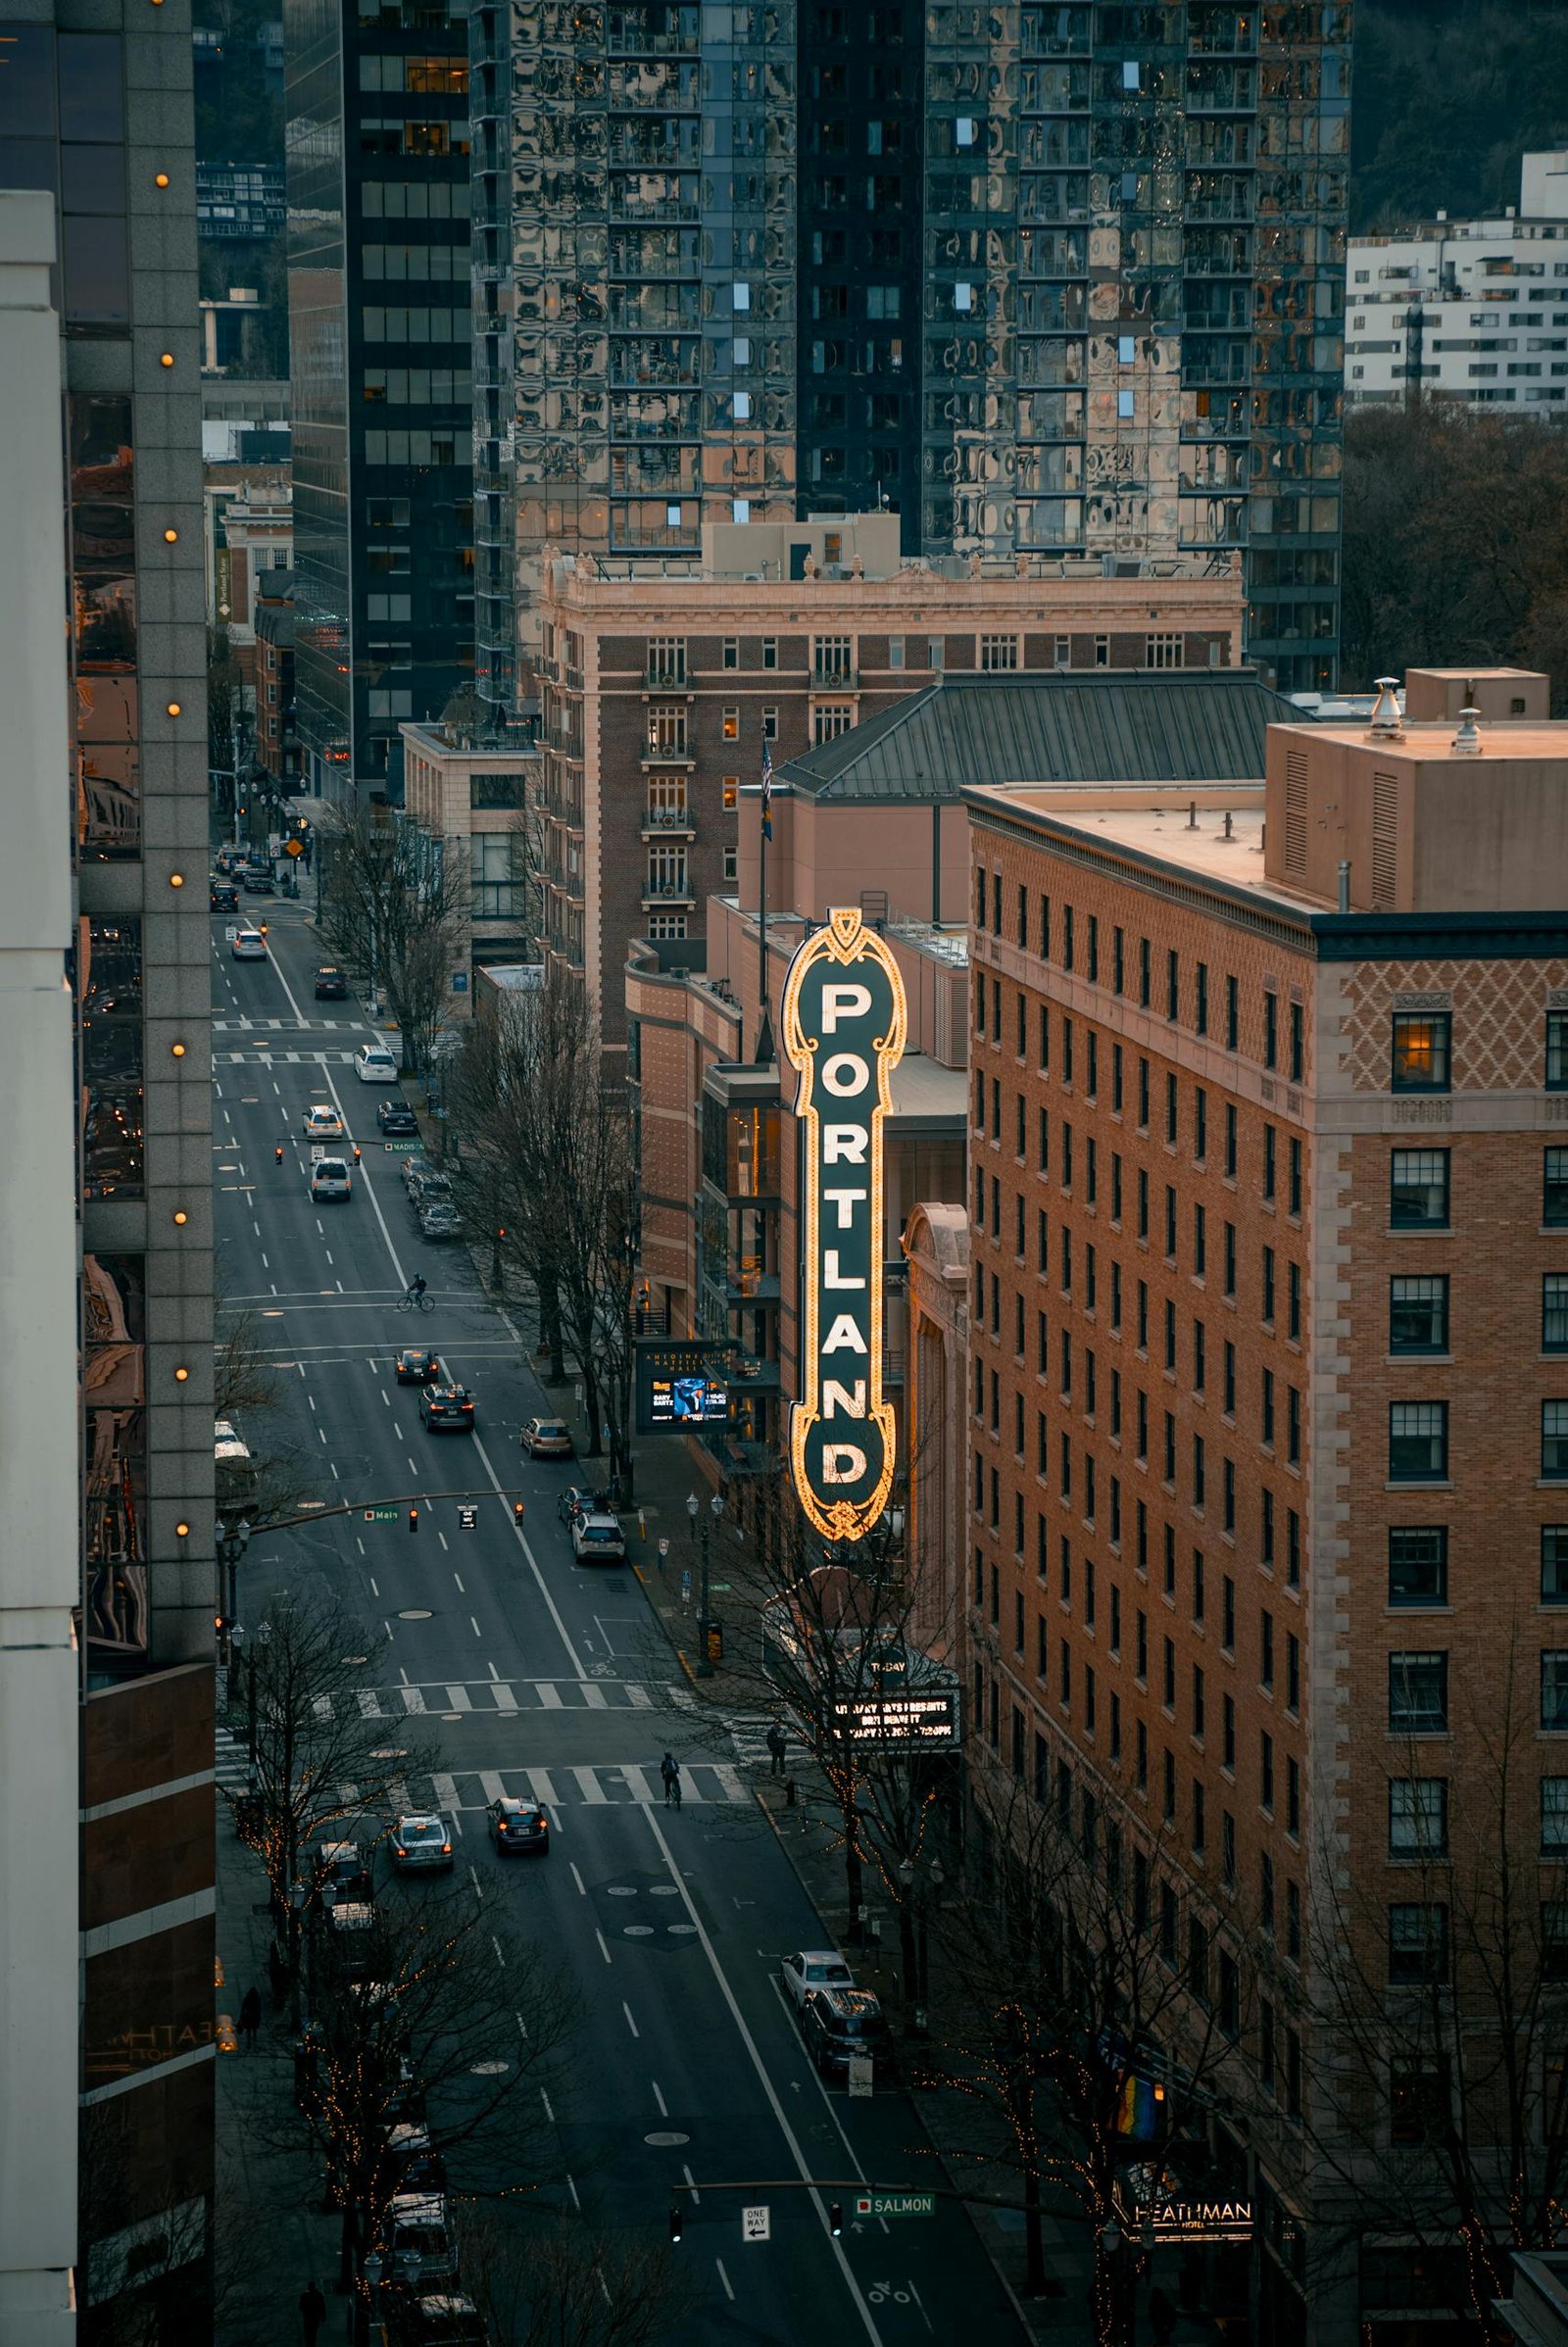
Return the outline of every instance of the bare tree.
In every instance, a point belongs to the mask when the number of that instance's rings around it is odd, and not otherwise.
[[[961,1897],[945,1908],[941,1937],[948,2001],[939,2016],[934,2071],[943,2082],[1000,2118],[1024,2196],[1027,2290],[1037,2295],[1046,2283],[1041,2221],[1048,2203],[1088,2225],[1095,2249],[1090,2307],[1097,2340],[1106,2347],[1127,2335],[1126,2274],[1122,2236],[1129,2169],[1171,2161],[1171,2138],[1218,2099],[1229,2049],[1243,2035],[1244,1942],[1224,1884],[1200,1896],[1186,1866],[1167,1865],[1159,1834],[1133,1840],[1121,1808],[1058,1756],[1054,1786],[1026,1787],[993,1761],[976,1770],[972,1785],[978,1858]]]
[[[308,1898],[314,1891],[311,1854],[317,1841],[366,1811],[389,1807],[404,1779],[432,1770],[438,1757],[433,1747],[389,1746],[385,1719],[362,1709],[358,1695],[373,1687],[372,1668],[386,1638],[372,1635],[329,1596],[295,1602],[286,1592],[271,1598],[261,1623],[247,1638],[247,1704],[255,1720],[250,1765],[252,1785],[241,1813],[244,1837],[263,1860],[277,1911],[285,1916],[288,1975],[297,1980],[304,1906],[295,1899],[299,1884]]]
[[[247,1307],[229,1306],[220,1295],[216,1300],[218,1322],[224,1332],[215,1345],[215,1419],[230,1425],[246,1456],[220,1449],[217,1462],[217,1501],[220,1517],[228,1525],[243,1520],[254,1534],[295,1520],[319,1493],[319,1480],[312,1453],[279,1429],[284,1415],[280,1383],[261,1341],[256,1315]]]
[[[1312,2079],[1311,2135],[1315,2161],[1343,2184],[1355,2228],[1423,2244],[1426,2275],[1441,2277],[1450,2309],[1493,2347],[1513,2337],[1494,2306],[1509,2294],[1512,2252],[1559,2247],[1568,2219],[1568,1810],[1554,1806],[1560,1779],[1541,1779],[1535,1654],[1513,1642],[1502,1687],[1453,1723],[1467,1747],[1462,1772],[1415,1734],[1368,1792],[1397,1875],[1347,1862],[1344,1848],[1325,1848],[1320,1876],[1332,1886],[1313,1922],[1312,1971],[1321,2047]],[[1450,1769],[1465,1790],[1462,1803],[1448,1804]]]
[[[372,995],[381,993],[401,1034],[404,1073],[428,1066],[434,1040],[447,1021],[451,975],[467,949],[468,874],[442,840],[430,837],[411,821],[380,807],[367,806],[347,814],[335,813],[322,821],[318,837],[319,872],[318,919],[322,935],[338,958],[367,975]]]

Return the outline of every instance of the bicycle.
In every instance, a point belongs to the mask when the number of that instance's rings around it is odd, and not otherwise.
[[[413,1293],[405,1293],[398,1302],[396,1308],[401,1314],[416,1310],[428,1314],[435,1310],[434,1298],[426,1292],[416,1296]]]

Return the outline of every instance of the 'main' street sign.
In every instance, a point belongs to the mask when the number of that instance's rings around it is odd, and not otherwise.
[[[907,1011],[900,972],[884,938],[863,926],[858,908],[840,908],[796,952],[781,1005],[784,1048],[801,1078],[795,1109],[805,1128],[805,1315],[802,1399],[795,1405],[791,1433],[791,1470],[804,1512],[825,1539],[846,1542],[863,1539],[881,1514],[893,1484],[896,1440],[894,1412],[882,1397],[884,1119],[891,1102],[890,1078],[904,1051]]]

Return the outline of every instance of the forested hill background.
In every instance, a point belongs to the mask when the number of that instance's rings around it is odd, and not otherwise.
[[[1568,0],[1356,0],[1353,60],[1350,232],[1373,233],[1431,218],[1442,208],[1454,220],[1495,214],[1518,202],[1520,158],[1524,152],[1568,144]]]

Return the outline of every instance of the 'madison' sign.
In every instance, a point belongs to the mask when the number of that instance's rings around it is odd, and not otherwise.
[[[796,953],[786,984],[782,1019],[784,1049],[801,1077],[795,1111],[805,1127],[803,1392],[792,1416],[791,1462],[796,1491],[808,1520],[827,1540],[853,1541],[864,1538],[886,1506],[893,1479],[896,1443],[894,1413],[882,1396],[883,1121],[890,1104],[890,1078],[904,1051],[907,1013],[901,976],[884,938],[863,926],[859,910],[840,908]]]

